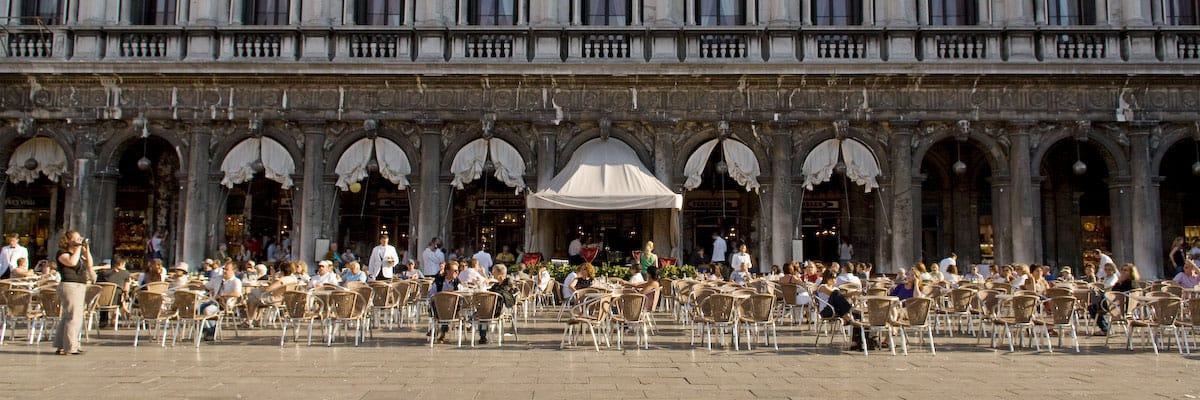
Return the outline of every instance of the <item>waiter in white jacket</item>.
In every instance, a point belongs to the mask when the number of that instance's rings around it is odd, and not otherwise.
[[[4,236],[6,245],[0,250],[0,279],[8,279],[13,271],[17,266],[17,260],[24,258],[28,262],[30,261],[27,249],[19,244],[19,236],[15,234],[9,234]]]
[[[394,246],[389,245],[389,236],[384,234],[380,236],[379,245],[374,248],[368,260],[368,279],[372,281],[392,279],[394,271],[394,266],[397,265],[399,259],[397,251]]]

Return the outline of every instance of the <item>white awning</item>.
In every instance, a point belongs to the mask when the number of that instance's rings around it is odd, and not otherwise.
[[[450,172],[454,175],[451,185],[458,189],[462,189],[464,185],[480,178],[489,155],[495,168],[495,177],[508,186],[515,188],[518,193],[526,188],[523,176],[525,172],[525,162],[515,147],[503,140],[499,139],[480,138],[469,143],[459,150],[452,163]]]
[[[756,178],[762,173],[757,159],[750,148],[743,143],[735,140],[728,140],[714,139],[700,146],[689,158],[685,166],[684,175],[686,176],[685,189],[690,190],[694,189],[700,185],[702,173],[712,152],[718,144],[721,144],[729,176],[748,191],[756,190],[761,187]]]
[[[342,155],[334,171],[338,176],[337,186],[343,191],[349,190],[350,184],[361,181],[369,176],[367,167],[373,156],[383,177],[404,190],[409,184],[406,176],[411,173],[411,165],[405,153],[395,142],[385,138],[363,138],[351,145]]]
[[[634,151],[628,144],[616,139],[592,139],[578,148],[562,171],[551,180],[545,189],[527,196],[527,206],[531,209],[607,210],[655,209],[682,209],[682,196],[673,192],[660,181],[643,165]]]
[[[250,181],[254,175],[252,164],[257,160],[261,160],[266,178],[280,183],[284,189],[290,189],[293,185],[292,175],[295,171],[295,164],[290,154],[283,145],[273,139],[265,138],[248,138],[236,145],[226,156],[221,165],[221,170],[224,174],[221,184],[227,187]]]
[[[10,180],[15,183],[23,182],[32,183],[37,179],[39,174],[44,174],[50,181],[57,182],[62,174],[66,172],[67,161],[65,153],[61,146],[51,138],[38,137],[27,140],[16,148],[11,156],[7,172]],[[26,167],[26,162],[31,158],[37,161],[37,167],[31,170]]]
[[[880,174],[880,169],[877,161],[872,151],[859,141],[852,139],[830,139],[821,143],[812,150],[806,158],[803,165],[804,183],[805,189],[812,190],[815,185],[829,181],[838,161],[839,152],[846,166],[846,176],[852,181],[859,185],[864,187],[864,192],[868,193],[879,187],[876,179]]]

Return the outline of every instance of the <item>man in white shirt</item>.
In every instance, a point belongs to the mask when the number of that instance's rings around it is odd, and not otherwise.
[[[437,276],[440,272],[440,265],[446,260],[445,255],[440,249],[442,244],[440,238],[434,238],[422,252],[421,257],[421,270],[424,276]]]
[[[568,256],[570,265],[575,265],[582,264],[584,261],[581,255],[582,249],[582,244],[581,239],[578,235],[569,243],[568,250]]]
[[[482,272],[479,271],[479,262],[472,262],[470,265],[462,269],[458,274],[458,281],[464,285],[471,284],[480,287],[486,283],[486,279]]]
[[[380,236],[379,242],[380,244],[373,249],[368,261],[368,280],[371,281],[391,279],[394,273],[394,267],[399,261],[399,257],[395,248],[389,244],[389,236],[385,234]]]
[[[720,236],[718,232],[713,232],[712,234],[713,240],[713,248],[711,260],[712,264],[723,264],[726,262],[727,248],[727,242]]]
[[[839,275],[837,275],[835,282],[835,286],[840,286],[848,283],[857,285],[861,287],[862,283],[860,278],[854,274],[850,272],[852,268],[850,263],[840,266],[841,270]]]
[[[1115,264],[1112,258],[1108,255],[1101,249],[1096,249],[1099,259],[1097,265],[1097,274],[1098,278],[1103,279],[1108,275],[1104,268],[1105,265],[1110,264]]]
[[[319,261],[315,274],[310,278],[309,285],[312,288],[316,288],[326,284],[332,284],[336,285],[339,284],[337,275],[331,271],[333,262],[328,260]]]
[[[957,263],[957,257],[956,253],[951,252],[947,258],[945,258],[939,262],[939,271],[942,272],[949,271],[948,267],[952,265],[957,266],[956,261]]]
[[[733,254],[733,255],[730,259],[730,270],[735,272],[744,270],[748,271],[753,266],[745,244],[738,245],[738,252]]]
[[[487,244],[481,244],[480,249],[472,258],[478,262],[478,264],[482,271],[486,271],[490,272],[490,270],[493,265],[493,260],[491,255],[487,251]]]
[[[216,278],[209,281],[206,286],[213,300],[209,300],[200,306],[200,310],[207,315],[216,315],[222,308],[218,302],[226,304],[226,307],[232,306],[242,294],[242,281],[236,277],[237,269],[235,263],[228,263],[224,267],[221,275]],[[215,327],[212,322],[207,322],[204,332],[205,333],[204,340],[208,341],[212,340]]]
[[[9,234],[4,237],[7,245],[0,249],[0,279],[7,279],[11,277],[12,272],[17,266],[17,260],[24,258],[28,261],[29,256],[27,249],[19,244],[19,237],[15,234]]]
[[[573,293],[571,289],[571,285],[578,275],[576,271],[571,271],[565,278],[562,285],[562,295],[564,300],[570,299]]]
[[[639,264],[635,264],[630,267],[633,274],[632,275],[628,282],[633,284],[642,283],[646,281],[641,271],[641,268]]]

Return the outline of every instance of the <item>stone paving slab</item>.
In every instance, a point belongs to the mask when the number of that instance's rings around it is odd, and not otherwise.
[[[82,356],[56,356],[48,340],[33,346],[23,343],[23,331],[0,347],[0,399],[56,398],[119,399],[138,398],[249,399],[719,399],[932,399],[1199,398],[1200,386],[1193,373],[1200,365],[1200,355],[1179,355],[1173,347],[1156,356],[1146,346],[1127,351],[1120,340],[1105,348],[1102,338],[1081,337],[1082,353],[1058,350],[1054,354],[1023,349],[1008,353],[1006,344],[995,350],[971,337],[936,337],[937,355],[929,354],[927,346],[911,345],[910,356],[846,351],[844,342],[814,346],[812,333],[792,326],[780,328],[780,352],[766,347],[737,351],[714,343],[714,350],[692,346],[680,327],[663,323],[648,350],[608,348],[595,352],[588,337],[575,347],[559,349],[563,323],[536,319],[521,324],[520,338],[506,337],[504,347],[438,345],[431,350],[422,329],[377,330],[360,348],[342,340],[329,346],[291,342],[279,347],[279,330],[270,328],[242,331],[240,336],[194,347],[191,341],[161,347],[153,340],[132,348],[132,330],[107,331],[84,345],[88,353]]]

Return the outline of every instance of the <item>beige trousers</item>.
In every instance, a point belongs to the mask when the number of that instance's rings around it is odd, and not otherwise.
[[[55,333],[54,343],[56,348],[71,352],[80,350],[80,340],[85,311],[85,304],[86,284],[65,282],[58,285],[58,294],[61,307],[61,317]]]

